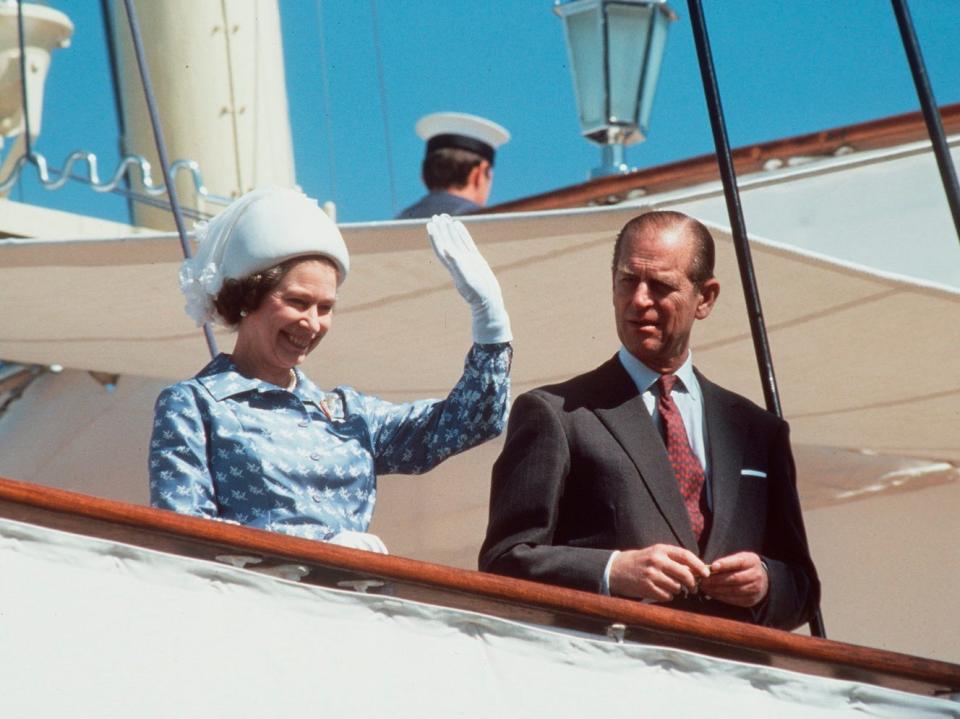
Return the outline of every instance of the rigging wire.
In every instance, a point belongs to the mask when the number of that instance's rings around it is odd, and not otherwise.
[[[398,210],[392,148],[389,127],[387,99],[381,51],[381,44],[379,30],[379,25],[376,0],[370,0],[371,14],[378,85],[385,144],[385,150],[387,165],[392,214],[396,214]]]
[[[120,154],[124,155],[123,139],[126,132],[121,95],[119,71],[117,64],[117,58],[118,54],[115,39],[115,27],[109,6],[110,0],[101,0],[101,17],[103,25],[111,87],[113,91],[114,111],[120,137],[119,146]]]
[[[167,152],[152,85],[147,65],[135,9],[132,0],[124,0],[129,25],[143,90],[156,144],[157,151],[182,249],[185,258],[191,259],[192,253],[186,233],[175,186],[169,167]],[[219,354],[210,322],[203,324],[203,332],[212,358]]]
[[[58,190],[71,180],[82,182],[90,186],[95,192],[114,193],[144,204],[172,209],[171,204],[153,198],[167,193],[167,182],[159,184],[154,181],[151,163],[141,155],[129,154],[121,157],[116,170],[108,181],[101,181],[96,153],[76,149],[67,156],[62,169],[50,167],[45,156],[34,149],[30,133],[27,83],[26,74],[25,34],[23,24],[23,0],[18,0],[18,47],[20,55],[21,100],[24,128],[25,151],[16,161],[7,177],[0,179],[0,196],[5,196],[21,178],[25,166],[29,164],[36,169],[39,181],[46,190]],[[197,195],[210,202],[226,206],[232,199],[210,193],[204,183],[199,164],[195,161],[186,159],[176,161],[162,170],[165,177],[174,177],[179,173],[188,173]],[[133,170],[139,170],[143,193],[120,188]],[[194,210],[186,210],[192,219],[204,219],[210,215]],[[86,176],[74,173],[74,166],[79,162],[86,163]]]
[[[958,237],[960,239],[960,186],[942,124],[938,108],[923,58],[923,56],[906,0],[891,0],[894,12],[924,118],[928,131],[950,211]]]
[[[166,193],[166,184],[154,182],[152,164],[141,155],[127,155],[121,158],[117,167],[110,179],[106,181],[101,181],[97,154],[81,150],[74,150],[67,156],[63,169],[51,168],[44,154],[34,151],[29,157],[25,154],[18,158],[8,176],[0,180],[0,195],[5,194],[19,179],[24,167],[29,164],[36,168],[38,179],[44,188],[51,191],[61,189],[70,179],[87,183],[94,191],[102,193],[112,192],[133,198],[162,195]],[[198,163],[193,160],[177,160],[169,166],[170,175],[186,173],[190,176],[197,194],[206,200],[223,205],[229,204],[230,198],[211,194],[205,185]],[[139,171],[140,179],[144,194],[120,189],[121,182],[134,170]],[[86,176],[74,173],[74,166],[78,163],[86,163]]]
[[[715,147],[715,152],[723,186],[733,240],[758,368],[767,410],[782,419],[783,414],[763,312],[738,188],[735,168],[733,163],[707,26],[701,0],[687,0],[696,51]],[[809,623],[812,636],[827,638],[820,606],[818,604]]]
[[[25,147],[25,156],[32,160],[33,154],[32,142],[30,133],[29,110],[27,100],[27,84],[24,23],[23,12],[23,0],[17,0],[17,9],[18,38],[19,56],[19,70],[21,86],[21,95],[22,105],[21,110],[23,118]]]
[[[167,211],[171,211],[171,206],[169,202],[161,197],[152,197],[128,188],[118,187],[111,191],[112,193],[125,198],[133,202]],[[216,213],[202,211],[191,207],[181,207],[181,213],[185,216],[196,221],[203,221],[211,219]],[[72,180],[86,183],[87,179],[77,175],[71,175]],[[225,201],[229,198],[218,198]]]
[[[323,18],[322,0],[315,0],[315,5],[318,28],[321,77],[321,83],[324,111],[324,128],[327,147],[328,169],[330,179],[332,200],[336,203],[337,199],[336,165],[333,138],[333,115],[330,97],[330,90],[325,33]]]
[[[126,129],[121,96],[115,28],[109,5],[110,0],[100,0],[101,17],[107,54],[107,61],[113,98],[115,119],[118,127],[117,150],[121,157],[125,156]],[[127,219],[131,225],[134,221],[134,210],[132,201],[127,197]],[[129,189],[129,180],[124,180],[124,186]]]

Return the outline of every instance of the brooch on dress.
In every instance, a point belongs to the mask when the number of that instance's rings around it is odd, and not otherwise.
[[[319,405],[324,414],[330,422],[339,422],[344,420],[344,411],[342,398],[335,393],[324,393],[323,397],[320,401]]]

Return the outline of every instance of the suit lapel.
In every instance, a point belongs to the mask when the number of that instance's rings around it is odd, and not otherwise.
[[[728,539],[736,532],[738,521],[736,506],[738,486],[747,438],[747,420],[736,400],[698,373],[698,378],[703,393],[705,421],[710,451],[710,478],[713,502],[712,513],[713,521],[703,556],[710,560],[727,553],[731,545]]]
[[[600,375],[599,400],[592,410],[621,446],[634,464],[661,514],[671,529],[678,544],[698,554],[698,548],[682,498],[661,438],[633,381],[623,368],[618,359],[615,357],[599,368]]]

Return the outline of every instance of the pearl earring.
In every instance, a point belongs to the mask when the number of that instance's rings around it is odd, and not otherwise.
[[[247,317],[249,315],[248,314],[247,310],[241,310],[240,313],[240,317],[243,318]]]

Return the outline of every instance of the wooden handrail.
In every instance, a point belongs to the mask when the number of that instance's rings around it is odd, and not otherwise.
[[[612,624],[623,624],[628,639],[682,648],[716,656],[797,670],[812,674],[851,679],[927,695],[960,692],[960,665],[816,638],[547,585],[432,564],[401,557],[380,555],[327,544],[22,482],[0,477],[0,517],[202,559],[213,559],[222,554],[255,554],[270,563],[295,562],[317,570],[304,581],[337,585],[337,580],[371,578],[387,581],[393,595],[517,620],[603,632]]]
[[[709,154],[620,175],[609,176],[484,208],[473,214],[484,214],[559,209],[597,204],[611,204],[629,198],[637,193],[652,194],[719,180],[719,171],[715,155]],[[733,150],[734,169],[738,175],[763,170],[770,161],[785,163],[792,158],[832,156],[843,148],[866,150],[929,139],[921,113],[915,112],[821,131]],[[940,107],[944,131],[948,134],[960,133],[960,103]]]

